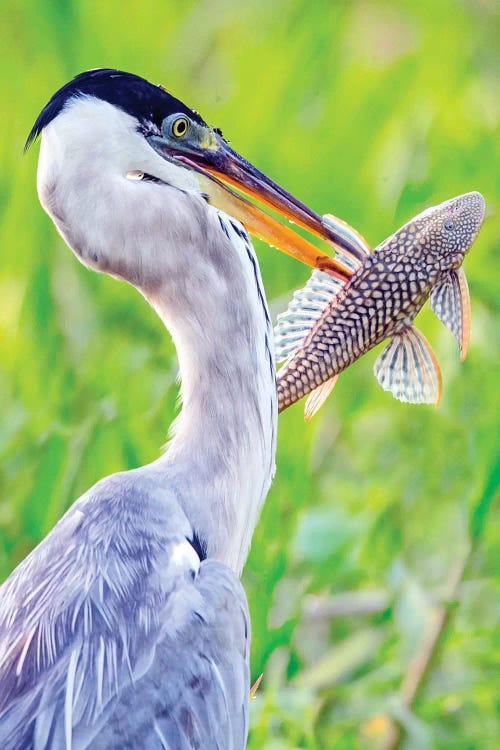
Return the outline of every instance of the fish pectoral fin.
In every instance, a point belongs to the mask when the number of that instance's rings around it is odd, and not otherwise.
[[[287,310],[279,315],[274,329],[276,358],[278,362],[289,359],[299,350],[314,328],[326,307],[332,302],[344,285],[337,279],[322,271],[315,270],[304,287],[295,292]]]
[[[374,373],[383,389],[392,393],[394,397],[403,402],[416,403],[438,403],[441,397],[442,381],[439,365],[429,344],[421,332],[412,326],[401,333],[394,335],[377,359],[374,366]]]
[[[460,347],[461,360],[463,361],[467,354],[470,338],[471,315],[470,310],[470,297],[465,273],[462,266],[456,271],[452,271],[438,284],[434,287],[430,295],[431,308],[440,321],[446,326],[455,337]]]
[[[305,421],[309,421],[320,408],[333,389],[338,378],[338,373],[316,388],[310,393],[306,401],[304,411],[304,417]]]

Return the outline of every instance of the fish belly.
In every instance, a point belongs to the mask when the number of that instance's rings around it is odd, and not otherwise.
[[[295,353],[292,360],[280,371],[278,379],[278,407],[280,412],[302,398],[323,383],[344,370],[384,337],[379,335],[379,324],[372,324],[373,316],[367,309],[351,304],[346,299],[344,304],[340,304],[325,316],[304,347]]]
[[[374,269],[365,269],[351,284],[344,294],[340,294],[335,303],[326,310],[304,344],[278,374],[278,408],[280,412],[305,396],[326,381],[339,374],[372,348],[387,338],[409,326],[428,294],[428,290],[420,287],[412,293],[399,278],[397,291],[392,284],[386,282],[379,263]]]

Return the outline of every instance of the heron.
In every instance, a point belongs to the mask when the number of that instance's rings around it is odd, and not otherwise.
[[[349,243],[322,223],[321,218],[231,149],[221,132],[163,88],[135,75],[111,69],[97,69],[80,74],[56,92],[38,116],[26,145],[40,137],[37,186],[40,202],[68,246],[86,267],[126,281],[138,290],[161,318],[176,345],[181,381],[181,409],[165,452],[151,464],[105,477],[76,500],[40,544],[24,559],[0,588],[0,734],[2,750],[104,750],[134,748],[153,750],[239,750],[246,745],[248,726],[250,624],[246,598],[239,579],[254,528],[275,471],[277,407],[272,328],[259,268],[248,231],[312,266],[342,277],[350,275]],[[270,207],[338,250],[333,258],[265,211]]]

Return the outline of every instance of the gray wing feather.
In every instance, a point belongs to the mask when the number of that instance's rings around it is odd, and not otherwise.
[[[239,750],[245,747],[247,731],[248,701],[248,618],[244,595],[234,574],[222,564],[214,561],[206,561],[201,564],[197,581],[201,607],[193,607],[182,631],[175,633],[168,632],[157,646],[154,662],[139,684],[127,687],[105,726],[92,746],[96,750],[147,748],[151,750],[187,750],[196,749]]]
[[[237,578],[227,567],[217,561],[200,561],[188,541],[193,531],[174,498],[139,479],[131,472],[106,478],[75,503],[61,521],[0,588],[0,734],[3,750],[104,750],[134,748],[181,750],[221,748],[238,750],[245,747],[247,730],[249,625],[245,595]]]

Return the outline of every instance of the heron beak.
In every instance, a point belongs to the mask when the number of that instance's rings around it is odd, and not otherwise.
[[[198,172],[201,185],[211,203],[242,222],[250,233],[274,247],[294,257],[309,266],[326,271],[344,281],[352,275],[353,271],[350,265],[342,262],[342,256],[332,258],[303,237],[267,213],[263,209],[232,189],[236,188],[240,192],[324,241],[336,251],[356,259],[354,267],[363,259],[357,246],[346,239],[346,235],[337,233],[332,225],[323,223],[321,217],[295,198],[229,147],[222,137],[208,128],[204,140],[196,149],[191,143],[189,149],[168,149],[170,157],[190,167]]]

